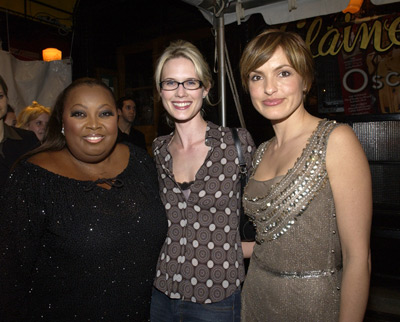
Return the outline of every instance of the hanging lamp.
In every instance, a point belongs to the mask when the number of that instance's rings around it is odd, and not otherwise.
[[[49,61],[60,60],[62,59],[62,52],[59,50],[55,48],[47,48],[42,51],[43,60],[49,62]]]
[[[353,14],[358,12],[360,9],[363,3],[363,0],[350,0],[348,6],[341,12],[346,13],[348,12]]]

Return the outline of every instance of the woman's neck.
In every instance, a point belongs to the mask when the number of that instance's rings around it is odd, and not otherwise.
[[[172,141],[176,144],[180,145],[184,148],[191,146],[191,145],[200,141],[205,140],[205,134],[207,126],[207,123],[201,116],[193,119],[189,122],[179,123],[175,123],[175,129]]]
[[[275,133],[277,146],[282,146],[287,142],[292,140],[302,135],[302,134],[310,132],[310,129],[314,129],[316,124],[319,119],[313,116],[304,110],[303,113],[296,113],[292,115],[286,119],[278,122],[272,122],[273,128]]]

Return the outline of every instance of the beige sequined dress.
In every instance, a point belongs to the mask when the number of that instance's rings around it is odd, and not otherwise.
[[[257,228],[256,243],[242,293],[242,322],[270,321],[290,322],[294,321],[321,322],[338,321],[341,277],[342,270],[341,249],[337,227],[334,202],[325,164],[326,148],[329,135],[338,124],[323,119],[308,141],[307,145],[293,167],[286,175],[262,182],[250,178],[244,194],[244,205],[246,213],[251,217]],[[257,151],[253,164],[257,167],[270,141],[262,144]]]

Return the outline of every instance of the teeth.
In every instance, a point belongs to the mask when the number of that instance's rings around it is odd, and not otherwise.
[[[86,137],[86,140],[96,142],[94,141],[98,141],[102,139],[102,137],[100,136],[89,136],[91,137]]]
[[[190,103],[175,103],[173,104],[179,107],[184,107],[190,105]]]

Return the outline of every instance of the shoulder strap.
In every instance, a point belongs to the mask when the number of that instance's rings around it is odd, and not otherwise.
[[[248,177],[247,173],[248,173],[244,156],[241,146],[237,128],[230,128],[233,138],[237,152],[239,162],[240,174],[240,182],[241,186],[240,193],[240,201],[241,201],[243,193],[244,188],[247,183]],[[249,221],[249,217],[245,215],[243,205],[240,210],[239,225],[238,230],[239,228],[240,236],[242,241],[254,241],[256,232],[253,224]]]
[[[241,147],[240,140],[238,134],[238,129],[236,128],[232,128],[229,130],[231,130],[233,138],[237,152],[238,156],[240,171],[242,180],[245,179],[246,179],[247,173],[247,169],[245,160]]]

